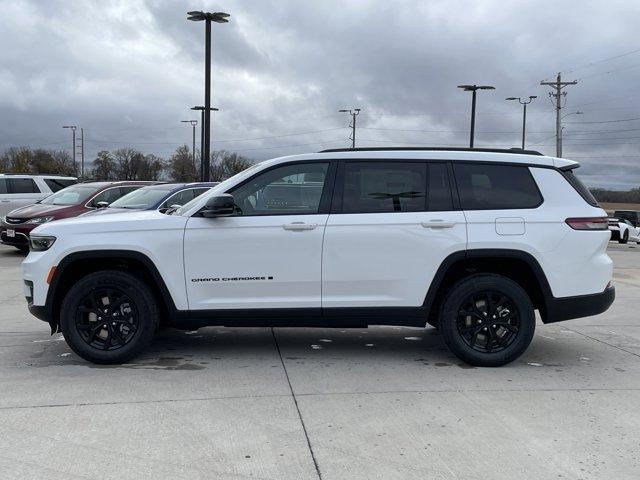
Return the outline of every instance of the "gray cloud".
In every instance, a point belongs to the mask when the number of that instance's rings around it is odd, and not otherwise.
[[[566,79],[579,79],[579,85],[567,89],[565,114],[579,109],[585,113],[566,118],[564,156],[582,161],[584,178],[592,185],[635,187],[640,183],[639,159],[640,122],[586,123],[639,117],[640,96],[634,91],[640,71],[640,53],[610,58],[640,48],[634,41],[640,4],[621,0],[574,2],[540,1],[443,1],[356,2],[234,1],[188,5],[182,2],[150,1],[41,2],[0,0],[0,148],[17,145],[68,148],[70,141],[60,125],[72,122],[85,128],[87,159],[99,150],[130,146],[167,157],[178,145],[189,142],[190,130],[179,121],[193,116],[188,107],[203,102],[203,25],[186,21],[186,11],[193,8],[229,11],[232,23],[214,26],[214,103],[222,109],[214,115],[214,147],[236,150],[256,159],[347,145],[347,118],[337,108],[360,106],[358,145],[466,145],[468,136],[469,95],[454,88],[461,83],[490,83],[497,89],[479,95],[476,146],[519,146],[522,109],[504,97],[539,95],[529,110],[528,145],[553,155],[554,113],[545,88],[538,83],[563,70]]]

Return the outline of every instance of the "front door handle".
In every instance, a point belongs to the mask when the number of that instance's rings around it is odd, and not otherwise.
[[[293,223],[281,225],[284,230],[297,231],[311,230],[315,229],[318,225],[316,224],[300,222],[293,222]]]
[[[432,220],[430,221],[421,223],[422,227],[427,228],[438,229],[451,228],[455,226],[457,222],[448,222],[441,220]]]

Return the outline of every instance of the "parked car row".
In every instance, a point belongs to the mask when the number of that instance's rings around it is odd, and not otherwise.
[[[77,183],[77,178],[71,177],[36,175],[0,175],[0,199],[4,215],[0,224],[0,243],[13,246],[24,252],[29,251],[29,234],[37,226],[51,221],[83,215],[105,214],[139,210],[157,210],[162,213],[180,207],[218,183],[213,182],[201,183],[168,183],[141,181],[95,182]]]

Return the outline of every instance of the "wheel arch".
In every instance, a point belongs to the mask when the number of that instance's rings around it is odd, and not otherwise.
[[[140,252],[131,250],[94,250],[74,252],[63,258],[56,267],[56,271],[48,290],[46,302],[47,316],[53,331],[59,326],[59,312],[62,301],[69,289],[79,277],[102,270],[120,270],[132,273],[146,282],[152,290],[162,313],[170,317],[176,308],[170,293],[163,279],[153,261],[146,255]]]
[[[548,307],[548,299],[553,297],[548,281],[540,264],[530,253],[519,250],[509,249],[474,249],[470,250],[454,252],[444,259],[437,271],[429,287],[423,303],[430,324],[437,324],[440,307],[446,293],[456,282],[471,274],[488,273],[502,275],[518,283],[530,296],[535,308],[539,310],[542,319],[546,322]]]

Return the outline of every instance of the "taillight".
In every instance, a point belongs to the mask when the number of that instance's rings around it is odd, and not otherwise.
[[[566,219],[566,223],[574,230],[608,230],[608,217],[586,217],[584,218],[570,218]]]

